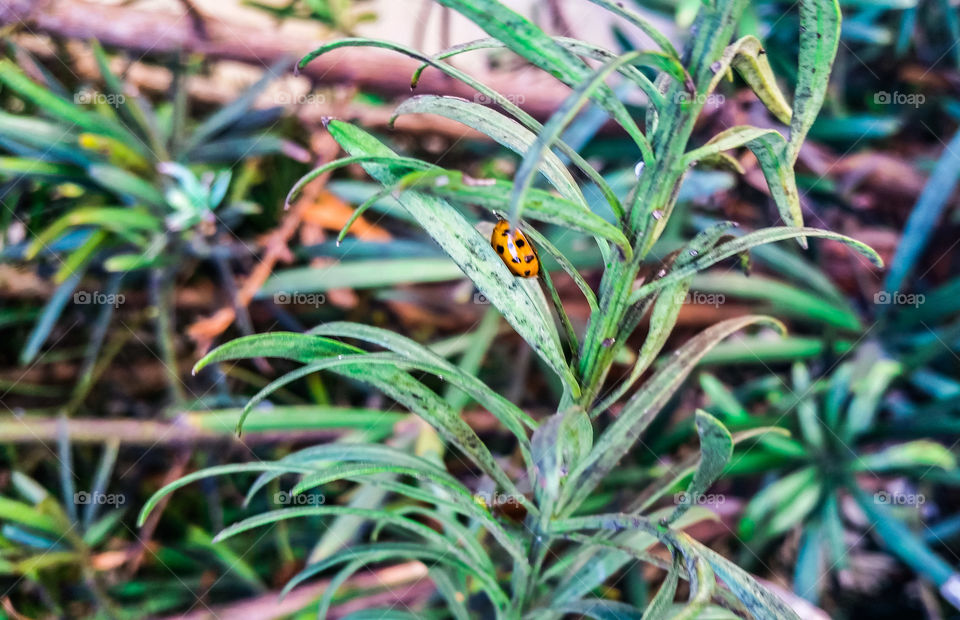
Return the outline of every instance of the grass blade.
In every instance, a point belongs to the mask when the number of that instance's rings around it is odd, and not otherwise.
[[[792,163],[796,161],[802,144],[819,112],[827,91],[832,66],[840,43],[841,27],[841,12],[838,0],[800,0],[800,24],[799,61],[789,143],[786,150],[787,160]]]

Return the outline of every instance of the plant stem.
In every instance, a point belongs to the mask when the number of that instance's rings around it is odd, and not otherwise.
[[[694,35],[685,53],[687,66],[696,86],[696,96],[690,96],[684,85],[674,80],[668,84],[665,94],[666,107],[660,113],[652,141],[656,159],[641,173],[629,215],[629,236],[634,244],[634,258],[628,262],[614,257],[606,267],[600,287],[598,311],[591,315],[581,350],[580,374],[583,385],[579,404],[589,411],[600,392],[616,353],[630,334],[620,332],[629,306],[628,299],[642,262],[663,230],[686,170],[679,165],[705,100],[705,92],[713,75],[712,65],[720,56],[734,34],[737,16],[744,8],[747,0],[731,0],[702,6],[692,30]]]
[[[175,311],[175,305],[172,301],[172,279],[166,267],[159,267],[151,270],[151,277],[150,288],[153,305],[157,313],[155,320],[155,335],[157,346],[160,352],[160,360],[163,366],[168,382],[168,390],[174,406],[179,406],[185,403],[185,399],[177,367],[174,337],[173,315]]]

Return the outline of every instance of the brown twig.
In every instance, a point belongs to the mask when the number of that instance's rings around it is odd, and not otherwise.
[[[224,430],[209,428],[193,413],[186,412],[173,422],[127,419],[72,418],[65,422],[72,443],[99,444],[116,437],[123,445],[156,446],[166,447],[192,445],[203,443],[240,443],[232,426]],[[47,442],[55,442],[59,434],[57,417],[24,416],[20,417],[4,416],[0,418],[0,441],[5,444]],[[290,429],[292,430],[245,431],[242,444],[250,445],[290,441],[305,442],[329,440],[343,435],[343,431],[335,429]]]
[[[96,39],[107,46],[120,48],[138,55],[168,57],[173,54],[199,53],[211,60],[233,60],[261,67],[288,57],[300,57],[323,42],[265,29],[227,22],[214,15],[204,15],[208,38],[198,37],[189,20],[173,14],[121,6],[90,3],[79,0],[49,0],[40,11],[30,1],[8,0],[0,5],[0,26],[24,24],[33,33],[78,40]],[[391,97],[409,95],[410,77],[420,62],[396,53],[366,48],[345,48],[323,55],[304,68],[303,74],[318,84],[348,84],[360,89]],[[520,74],[493,73],[479,77],[483,82],[505,95],[524,101],[524,108],[534,116],[545,118],[553,112],[570,90],[546,74],[533,80],[526,71]],[[476,92],[461,83],[447,80],[439,71],[426,71],[421,79],[416,92],[437,93],[473,98]]]

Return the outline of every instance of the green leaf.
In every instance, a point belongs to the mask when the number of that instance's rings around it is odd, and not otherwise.
[[[625,8],[622,2],[615,2],[611,0],[589,0],[593,3],[603,7],[615,14],[625,19],[638,28],[654,41],[661,49],[667,55],[680,60],[680,55],[667,37],[653,24],[636,13]]]
[[[81,149],[76,147],[76,137],[70,132],[65,133],[63,127],[57,123],[34,117],[22,116],[0,112],[0,135],[19,144],[26,145],[44,154],[44,159],[60,161],[82,166],[88,165],[91,161],[88,153]]]
[[[45,162],[32,159],[17,157],[0,157],[0,176],[16,179],[23,177],[81,182],[86,179],[81,168],[75,166]]]
[[[928,547],[923,540],[892,514],[890,510],[873,496],[868,495],[854,483],[850,487],[851,492],[860,507],[874,526],[875,537],[880,545],[888,549],[917,573],[926,577],[941,587],[960,578],[951,565]],[[950,601],[956,606],[955,598]]]
[[[359,290],[392,286],[398,284],[420,283],[459,280],[463,278],[463,271],[447,257],[433,258],[356,260],[336,263],[319,269],[312,266],[281,270],[272,275],[257,293],[257,298],[273,298],[277,303],[286,304],[296,300],[299,294],[324,292],[346,287]],[[320,303],[321,297],[303,297],[305,304]]]
[[[494,179],[472,179],[456,171],[431,170],[423,172],[412,172],[403,177],[398,184],[399,188],[438,196],[448,200],[478,205],[496,212],[503,212],[510,208],[509,195],[516,188],[512,182]],[[528,218],[585,232],[612,242],[618,246],[627,258],[633,253],[630,243],[619,228],[577,204],[539,189],[530,189],[524,195],[524,215]]]
[[[514,224],[518,222],[523,210],[526,206],[526,197],[532,185],[534,175],[541,164],[543,158],[593,93],[602,88],[606,88],[604,80],[618,68],[630,64],[640,64],[650,57],[650,53],[640,52],[630,52],[609,62],[579,81],[572,92],[561,104],[537,136],[536,140],[526,153],[516,174],[510,198],[509,220]],[[647,165],[652,165],[654,158],[653,152],[646,138],[639,130],[634,122],[627,116],[628,124],[615,115],[624,128],[637,142]]]
[[[164,196],[156,187],[143,179],[123,169],[107,164],[95,164],[87,167],[87,173],[91,179],[104,188],[133,202],[142,202],[155,207],[166,210],[168,207]]]
[[[841,435],[846,442],[852,442],[855,438],[869,429],[872,425],[882,398],[890,384],[902,371],[901,363],[887,359],[881,359],[872,365],[868,373],[854,388],[854,396],[847,412],[845,424]]]
[[[898,247],[884,282],[884,287],[887,292],[896,293],[905,285],[908,275],[913,271],[951,198],[960,180],[960,132],[957,132],[944,149],[907,221]]]
[[[531,441],[532,446],[531,454],[536,474],[534,489],[542,514],[552,514],[552,509],[559,497],[559,490],[568,473],[589,453],[593,438],[593,430],[589,419],[580,407],[572,407],[566,411],[555,414],[546,419],[536,430]]]
[[[107,88],[122,104],[116,107],[118,115],[123,118],[126,126],[135,128],[138,134],[146,143],[140,150],[146,149],[152,151],[156,159],[165,160],[169,158],[164,142],[155,130],[156,124],[156,119],[148,117],[147,113],[140,104],[136,96],[129,96],[125,94],[122,82],[109,68],[109,61],[100,42],[95,39],[91,39],[90,44],[102,78]]]
[[[635,529],[628,529],[610,537],[611,532],[603,532],[581,542],[578,548],[573,549],[544,573],[543,579],[551,578],[565,571],[566,577],[555,589],[553,599],[557,602],[565,602],[583,597],[594,588],[598,587],[619,571],[629,562],[642,556],[643,552],[658,543],[658,537],[652,533]],[[716,519],[716,515],[703,506],[694,506],[671,527],[675,531],[707,520]],[[650,514],[650,519],[658,521],[669,514],[672,509],[666,508]],[[613,541],[615,547],[604,544]]]
[[[534,422],[504,399],[495,394],[479,380],[464,373],[447,362],[438,363],[427,360],[415,360],[400,356],[381,353],[361,354],[341,354],[326,357],[289,372],[272,381],[250,399],[237,423],[237,432],[239,433],[247,416],[255,411],[255,407],[275,391],[296,380],[323,370],[338,372],[338,368],[365,365],[372,368],[385,367],[382,372],[375,372],[374,376],[385,380],[393,375],[392,370],[418,370],[434,374],[449,381],[483,403],[489,403],[491,412],[513,433],[520,443],[521,452],[526,456],[529,451],[529,444],[523,427],[524,423],[533,427]],[[466,433],[466,426],[455,422],[448,432]],[[433,397],[423,397],[426,404],[435,404]],[[442,416],[447,417],[453,410],[447,406]],[[406,402],[416,402],[417,398],[412,394]],[[365,381],[379,387],[379,382],[369,380]],[[435,414],[430,417],[420,416],[429,422]],[[417,393],[427,389],[421,386]]]
[[[471,457],[478,466],[507,491],[514,491],[514,485],[470,426],[437,395],[405,372],[391,365],[372,365],[365,363],[365,355],[357,356],[358,361],[336,359],[365,353],[360,349],[329,339],[297,333],[274,332],[235,339],[219,347],[197,362],[194,368],[195,373],[210,363],[255,357],[277,357],[320,365],[317,361],[328,357],[331,371],[348,378],[372,385],[421,417],[445,438]]]
[[[559,44],[524,17],[495,0],[437,0],[440,4],[452,8],[475,23],[491,36],[501,41],[514,52],[576,90],[582,90],[592,96],[627,132],[642,151],[644,160],[652,164],[654,157],[648,142],[629,113],[610,88],[603,84],[601,78],[595,86],[585,86],[593,72],[584,61]],[[551,133],[546,127],[538,135],[538,139]],[[519,218],[519,212],[510,218],[514,224]],[[568,101],[575,97],[579,99],[579,95],[572,94]],[[556,112],[550,122],[557,118]],[[674,59],[679,56],[673,52]]]
[[[679,579],[680,567],[680,555],[676,550],[671,548],[672,564],[655,596],[645,610],[644,615],[648,620],[665,620],[673,616],[668,615],[668,611],[673,604]]]
[[[421,361],[439,369],[441,378],[453,380],[457,387],[464,390],[474,399],[499,419],[523,442],[527,440],[523,427],[536,428],[537,424],[529,415],[475,377],[467,373],[426,347],[408,338],[388,330],[356,323],[344,322],[329,322],[308,330],[310,334],[358,339],[384,347],[412,361]]]
[[[58,538],[64,534],[64,526],[53,517],[43,512],[39,507],[32,506],[0,495],[0,519],[5,521],[19,523],[27,527],[51,534]]]
[[[773,115],[782,122],[789,125],[791,123],[792,111],[777,83],[762,43],[755,36],[749,35],[738,40],[726,48],[720,59],[711,67],[716,73],[705,92],[712,93],[731,67],[736,70]]]
[[[447,607],[446,611],[450,613],[454,620],[470,620],[470,614],[466,605],[467,600],[464,594],[468,586],[460,580],[459,582],[451,575],[449,571],[431,567],[429,574],[437,589],[438,593],[442,596]],[[419,616],[411,615],[413,620],[419,620]]]
[[[220,542],[252,529],[290,519],[315,516],[331,516],[348,515],[357,516],[369,521],[374,521],[380,526],[386,524],[392,525],[422,538],[433,546],[446,547],[450,553],[472,569],[476,573],[484,572],[483,568],[475,564],[474,560],[456,545],[434,530],[411,519],[397,515],[385,510],[355,508],[331,505],[284,508],[273,510],[244,519],[227,527],[216,535],[213,542]]]
[[[681,610],[672,616],[676,620],[692,620],[699,617],[701,613],[710,603],[716,590],[716,580],[714,572],[708,560],[694,547],[687,541],[693,541],[689,536],[681,532],[677,534],[675,540],[685,559],[691,590],[688,602]]]
[[[838,241],[866,256],[875,266],[882,267],[884,262],[875,251],[865,244],[849,237],[828,231],[814,228],[771,227],[749,233],[716,247],[689,264],[674,270],[664,277],[644,285],[634,291],[630,298],[630,303],[636,303],[656,291],[709,267],[724,259],[737,255],[758,245],[804,236],[825,238]]]
[[[34,361],[66,305],[71,300],[71,296],[79,284],[86,270],[82,267],[73,273],[58,286],[45,305],[37,322],[31,331],[18,359],[21,365],[29,364]]]
[[[575,38],[553,36],[553,40],[576,55],[586,58],[607,62],[616,58],[617,54],[607,49]],[[625,77],[629,79],[643,91],[649,99],[652,106],[660,109],[664,104],[663,97],[652,81],[640,70],[632,66],[623,66],[618,71]],[[481,49],[500,48],[506,47],[505,43],[493,38],[486,38],[453,46],[434,55],[433,59],[437,61],[452,57],[462,53]],[[412,81],[414,85],[418,82],[420,74],[430,65],[425,63],[415,71]],[[683,75],[682,67],[678,61],[680,80]],[[677,71],[672,66],[669,71]]]
[[[283,57],[268,68],[256,83],[244,91],[241,95],[206,119],[191,135],[183,148],[184,152],[190,152],[223,132],[241,120],[250,110],[255,103],[256,99],[277,76],[286,71],[292,65],[292,59]]]
[[[838,0],[800,0],[799,62],[789,143],[787,150],[787,161],[792,163],[796,161],[803,141],[818,115],[827,91],[832,66],[840,43],[841,25],[841,12]]]
[[[429,170],[439,168],[435,165],[418,159],[405,157],[394,154],[388,155],[364,155],[341,158],[321,165],[299,179],[289,192],[285,202],[286,207],[296,200],[305,186],[319,177],[335,170],[349,165],[363,163],[378,163],[401,169],[406,168],[413,170]]]
[[[391,121],[402,114],[433,114],[455,120],[488,136],[501,145],[522,156],[536,140],[536,134],[492,108],[456,97],[429,95],[410,97],[395,109]],[[554,153],[548,152],[544,157],[540,171],[544,176],[563,197],[575,204],[586,206],[586,201],[579,187],[568,170]]]
[[[421,560],[429,565],[438,564],[446,564],[474,575],[494,604],[502,606],[508,606],[508,598],[486,573],[476,573],[467,565],[451,556],[448,548],[431,548],[422,544],[377,542],[373,544],[355,546],[345,550],[323,561],[309,565],[291,579],[282,591],[282,595],[287,594],[299,584],[330,567],[363,557],[368,563],[389,561],[394,559],[403,560]]]
[[[598,307],[596,295],[574,264],[569,260],[565,254],[548,240],[542,233],[531,227],[523,229],[524,234],[532,240],[541,255],[546,254],[552,257],[571,278],[583,294],[592,312],[598,311]]]
[[[743,604],[756,620],[800,620],[798,615],[779,598],[757,582],[751,575],[720,555],[692,539],[688,539],[689,545],[695,549],[709,562],[715,573]]]
[[[777,316],[792,317],[804,319],[817,326],[828,325],[844,330],[860,332],[862,325],[856,313],[848,307],[839,304],[815,291],[807,291],[764,276],[754,275],[747,276],[737,273],[720,273],[714,272],[695,276],[691,287],[695,290],[710,293],[720,293],[733,297],[766,301],[769,305],[768,312]]]
[[[820,486],[818,470],[811,465],[798,470],[765,487],[751,499],[745,510],[739,526],[740,534],[744,537],[752,537],[759,532],[761,537],[766,538],[780,534],[808,514],[819,494]],[[801,500],[797,507],[792,504],[799,499]]]
[[[561,506],[568,511],[575,509],[593,490],[599,483],[634,446],[644,431],[703,356],[716,344],[730,335],[751,324],[764,323],[779,327],[782,332],[786,329],[774,318],[759,316],[745,316],[723,321],[711,327],[692,338],[673,354],[669,359],[639,390],[625,405],[619,416],[603,433],[596,442],[590,455],[570,476],[566,489],[574,489]]]
[[[795,227],[803,227],[803,220],[798,191],[792,163],[786,156],[787,142],[778,131],[747,126],[737,126],[726,130],[715,136],[706,145],[686,154],[682,160],[684,165],[690,165],[703,158],[733,148],[747,146],[755,155],[767,181],[768,186],[785,224]],[[805,247],[805,242],[800,244]]]
[[[691,501],[678,504],[671,515],[667,519],[667,523],[672,523],[690,508],[695,499],[701,495],[719,478],[730,459],[733,449],[733,439],[729,432],[720,421],[702,410],[698,409],[696,413],[696,419],[697,431],[700,438],[700,460],[693,477],[687,488],[686,495]]]
[[[416,218],[430,235],[458,265],[525,340],[561,378],[574,397],[579,396],[579,387],[564,359],[555,325],[545,323],[536,305],[527,292],[510,272],[490,245],[459,213],[443,201],[432,196],[406,191],[400,198],[401,205]],[[393,155],[391,151],[370,135],[348,124],[332,120],[327,127],[340,144],[351,154]],[[400,180],[383,165],[366,164],[367,173],[389,187]]]
[[[823,555],[822,551],[824,544],[820,523],[811,523],[804,527],[798,550],[794,573],[793,591],[800,596],[816,605],[820,585],[824,574]]]
[[[798,420],[801,432],[806,443],[819,450],[825,446],[825,439],[822,424],[817,414],[818,410],[817,403],[811,395],[811,382],[808,368],[803,364],[797,361],[792,368],[793,388],[800,400],[796,407]]]
[[[661,290],[655,300],[649,323],[649,329],[629,376],[607,397],[592,410],[591,416],[595,418],[619,400],[646,371],[661,351],[671,333],[686,299],[692,278],[688,277]],[[619,339],[625,342],[630,335],[624,332]]]
[[[14,63],[8,60],[0,60],[0,83],[6,86],[18,96],[35,105],[45,114],[68,124],[69,127],[78,127],[86,131],[112,137],[125,142],[130,141],[130,135],[120,124],[112,121],[99,114],[85,110],[30,80]]]
[[[859,457],[853,464],[855,470],[859,471],[880,472],[894,472],[909,468],[921,467],[927,470],[933,467],[939,467],[948,471],[954,469],[957,464],[956,458],[945,446],[930,440],[915,440],[890,446],[878,452]]]
[[[185,543],[189,547],[198,547],[212,555],[222,565],[224,572],[221,574],[225,577],[232,573],[254,590],[260,592],[266,591],[266,587],[260,578],[256,570],[244,559],[244,555],[236,553],[225,545],[216,544],[216,540],[211,538],[209,534],[195,525],[188,526]]]
[[[35,257],[39,252],[58,238],[70,227],[92,226],[106,229],[116,233],[133,242],[137,242],[137,237],[128,233],[128,231],[137,231],[160,232],[163,226],[154,216],[141,209],[118,207],[79,207],[65,214],[46,227],[33,241],[25,252],[25,258],[29,260]]]
[[[741,421],[749,419],[749,414],[733,393],[715,375],[705,372],[699,375],[700,386],[712,407],[718,412],[723,414],[724,419],[731,421]]]

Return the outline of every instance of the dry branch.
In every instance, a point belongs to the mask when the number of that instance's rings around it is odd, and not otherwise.
[[[200,35],[188,16],[73,0],[7,0],[0,4],[0,26],[18,26],[27,32],[61,38],[85,40],[95,38],[105,45],[123,49],[137,56],[160,57],[178,53],[199,53],[212,60],[234,60],[259,67],[269,65],[286,57],[298,58],[324,42],[269,29],[257,28],[226,22],[215,15],[205,14],[205,36]],[[302,72],[318,85],[345,84],[389,97],[410,95],[410,76],[420,63],[395,53],[368,48],[348,48],[334,51],[317,59]],[[481,80],[500,92],[524,103],[523,107],[534,116],[547,117],[569,91],[563,85],[549,77],[522,71],[478,76]],[[440,93],[473,99],[476,93],[469,88],[432,70],[423,74],[417,93]]]

